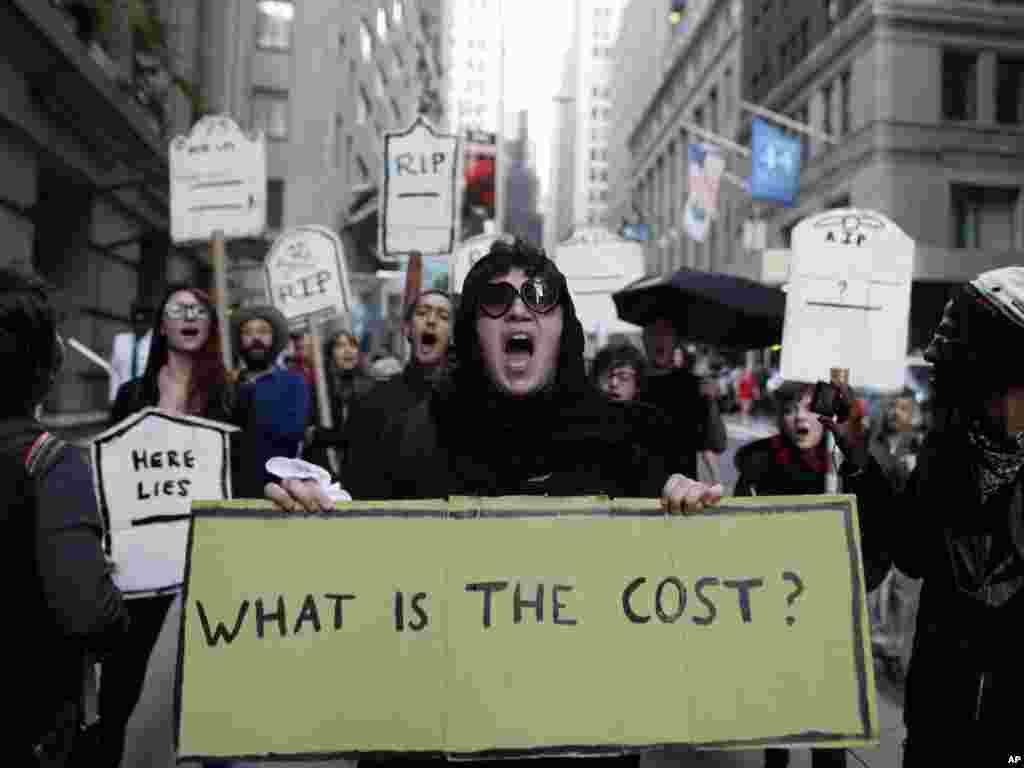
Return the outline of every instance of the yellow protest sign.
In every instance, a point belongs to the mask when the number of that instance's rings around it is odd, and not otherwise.
[[[828,745],[877,743],[878,727],[854,497],[848,496],[729,499],[709,513],[685,518],[660,515],[653,500],[517,498],[345,503],[329,516],[287,516],[258,501],[194,504],[182,624],[177,733],[179,758],[350,755],[373,752],[491,753],[585,752],[678,743],[727,748],[783,744]]]

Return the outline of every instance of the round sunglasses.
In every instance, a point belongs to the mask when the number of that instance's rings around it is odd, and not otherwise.
[[[540,276],[526,280],[519,289],[507,282],[489,283],[484,285],[481,291],[479,305],[482,312],[489,317],[495,319],[502,317],[507,313],[518,296],[526,307],[536,314],[547,314],[558,304],[559,294],[558,285]]]

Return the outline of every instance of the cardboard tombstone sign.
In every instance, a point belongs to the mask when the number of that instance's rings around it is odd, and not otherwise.
[[[183,584],[191,503],[196,500],[221,500],[231,498],[229,433],[238,431],[238,427],[200,418],[171,414],[149,407],[125,419],[97,437],[92,444],[92,462],[97,499],[107,533],[107,548],[116,565],[114,580],[128,597],[174,590]]]
[[[211,240],[215,231],[220,231],[228,238],[261,236],[265,230],[266,214],[266,142],[263,133],[245,134],[228,115],[208,115],[197,122],[188,135],[174,137],[169,146],[171,227],[174,243],[184,243]]]
[[[343,248],[340,240],[336,234],[324,227],[312,225],[305,225],[292,228],[281,234],[273,244],[265,259],[265,277],[268,293],[274,306],[285,316],[292,328],[298,329],[310,327],[343,311],[349,312],[352,305],[352,295]]]
[[[458,166],[458,140],[456,136],[439,133],[420,115],[406,130],[386,133],[384,143],[383,211],[379,223],[380,255],[389,259],[416,251],[425,255],[450,253],[455,243],[456,199],[456,173]]]
[[[909,309],[915,242],[885,216],[870,210],[835,209],[804,220],[794,229],[790,281],[788,285],[782,347],[782,376],[790,380],[810,382],[828,380],[831,368],[844,368],[850,370],[850,386],[894,390],[904,387],[909,324]]]

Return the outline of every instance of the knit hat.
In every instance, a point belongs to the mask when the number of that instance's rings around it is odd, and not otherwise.
[[[261,319],[267,321],[273,327],[273,340],[270,350],[270,360],[275,360],[285,347],[289,339],[289,325],[283,314],[274,307],[267,305],[244,306],[233,316],[233,341],[235,350],[241,350],[241,330],[245,323],[254,319]]]

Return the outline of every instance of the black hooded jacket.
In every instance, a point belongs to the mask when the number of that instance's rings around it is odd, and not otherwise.
[[[406,499],[472,495],[591,495],[659,497],[666,479],[676,469],[666,457],[670,437],[661,412],[649,406],[608,401],[586,381],[583,358],[584,336],[563,276],[544,255],[497,255],[493,252],[475,265],[467,277],[455,324],[456,363],[450,379],[402,418],[391,419],[382,441],[392,459],[377,469],[377,497]],[[524,398],[514,398],[499,392],[486,375],[477,332],[478,294],[483,284],[515,267],[542,273],[559,284],[563,323],[556,377],[544,391]]]

